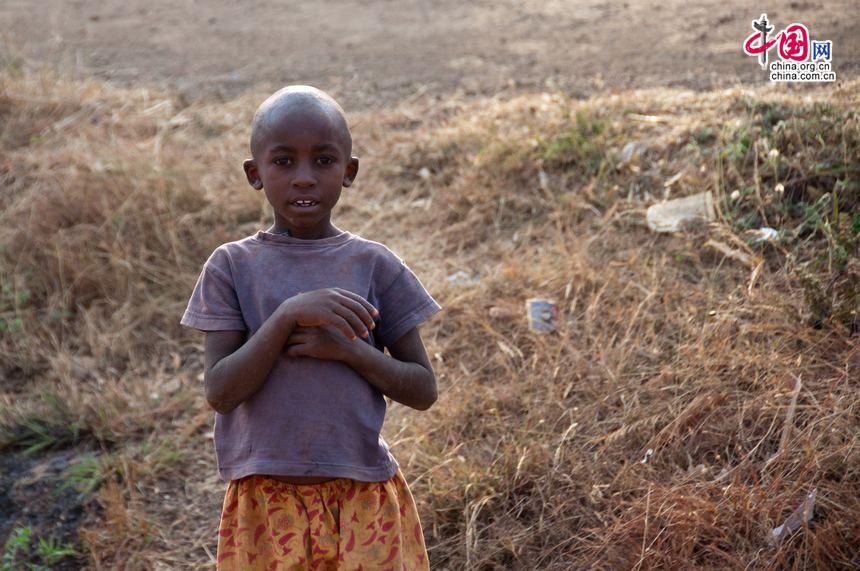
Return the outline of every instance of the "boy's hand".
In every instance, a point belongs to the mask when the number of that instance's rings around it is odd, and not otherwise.
[[[318,327],[296,327],[291,334],[286,344],[287,348],[286,355],[289,357],[304,356],[327,360],[346,361],[358,347],[354,341],[347,340],[341,333],[332,326],[326,325]]]
[[[321,327],[330,324],[348,340],[354,342],[359,336],[366,337],[369,329],[376,328],[372,316],[379,316],[376,308],[361,296],[341,288],[333,287],[298,294],[284,301],[280,309],[288,314],[298,327]]]

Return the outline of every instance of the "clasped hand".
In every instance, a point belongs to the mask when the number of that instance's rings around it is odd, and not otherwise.
[[[290,357],[303,356],[313,357],[319,359],[345,361],[356,350],[359,340],[349,340],[339,331],[330,325],[311,327],[296,327],[288,339],[286,355]]]
[[[369,302],[359,295],[341,288],[326,288],[296,295],[284,302],[284,308],[293,318],[295,326],[286,343],[288,357],[307,356],[321,359],[345,361],[360,347],[358,337],[367,337],[370,330],[376,326],[372,316],[380,313]]]

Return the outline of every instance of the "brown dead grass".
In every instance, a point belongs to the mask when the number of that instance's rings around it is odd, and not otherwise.
[[[415,101],[392,110],[351,117],[362,170],[355,188],[343,192],[336,224],[401,252],[446,310],[421,329],[440,384],[440,401],[426,414],[393,405],[384,430],[417,498],[433,568],[505,569],[632,568],[849,568],[860,564],[860,446],[860,352],[857,341],[857,214],[860,83],[814,90],[768,89],[702,93],[662,90],[609,94],[579,102],[552,93],[476,103]],[[0,449],[76,447],[94,450],[102,460],[91,520],[80,531],[93,568],[211,567],[223,484],[217,481],[211,442],[212,413],[202,399],[202,338],[177,324],[202,263],[214,247],[264,227],[270,217],[264,200],[243,182],[241,168],[251,114],[263,94],[188,106],[168,93],[121,90],[99,82],[8,72],[0,78],[0,170],[3,382],[0,386]],[[716,223],[679,235],[653,235],[644,225],[644,209],[655,200],[711,189],[721,209]],[[528,296],[557,299],[563,317],[552,335],[529,332],[522,308]],[[809,524],[774,547],[767,538],[813,488],[819,490],[815,516]],[[765,223],[786,232],[779,244],[749,246],[743,231]],[[762,264],[754,270],[705,245],[709,239],[747,252]],[[461,269],[473,280],[457,284],[445,278]],[[630,141],[638,146],[627,162],[620,155]]]

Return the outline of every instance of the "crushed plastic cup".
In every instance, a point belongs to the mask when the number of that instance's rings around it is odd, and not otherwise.
[[[709,191],[704,192],[655,204],[648,208],[646,214],[647,225],[653,232],[677,232],[704,222],[709,222],[715,219],[715,211],[712,193]]]

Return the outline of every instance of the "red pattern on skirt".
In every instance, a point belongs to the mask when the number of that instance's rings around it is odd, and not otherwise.
[[[363,482],[345,478],[340,478],[319,484],[295,485],[258,475],[230,481],[225,496],[218,535],[217,568],[222,571],[241,570],[264,571],[310,569],[316,571],[337,569],[362,570],[430,570],[421,526],[413,497],[399,468],[394,477],[384,482]]]

